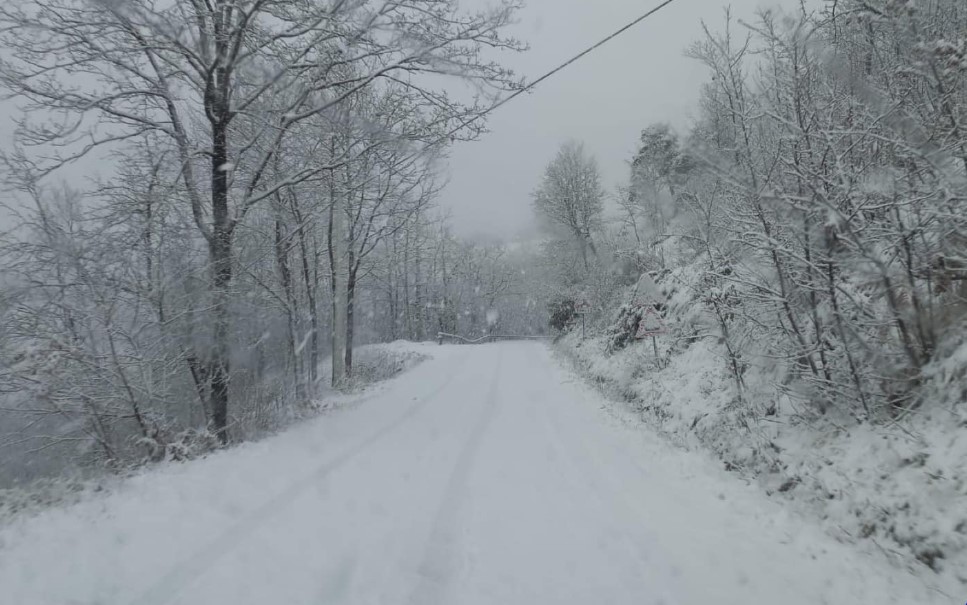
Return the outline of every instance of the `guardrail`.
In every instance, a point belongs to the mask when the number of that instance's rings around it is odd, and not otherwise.
[[[446,339],[460,344],[480,344],[488,342],[495,342],[499,340],[549,340],[554,337],[548,336],[520,335],[486,335],[476,339],[471,339],[458,335],[442,332],[438,332],[438,344],[442,345]]]

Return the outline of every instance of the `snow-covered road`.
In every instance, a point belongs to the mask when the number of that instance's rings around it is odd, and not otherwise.
[[[174,464],[136,477],[111,494],[47,512],[0,529],[0,602],[13,605],[74,604],[289,604],[526,605],[551,604],[720,605],[923,604],[964,602],[926,589],[917,580],[832,539],[701,456],[677,450],[606,410],[608,404],[556,363],[548,349],[540,344],[508,343],[496,345],[426,348],[435,358],[367,395],[357,404],[260,443],[250,444],[187,465]]]

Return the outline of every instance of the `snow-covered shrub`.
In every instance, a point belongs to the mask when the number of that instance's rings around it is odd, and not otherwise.
[[[425,360],[427,356],[404,347],[398,347],[391,345],[373,345],[362,347],[355,352],[354,357],[350,388],[360,388],[395,377],[399,374]]]
[[[170,435],[158,429],[152,429],[147,436],[138,439],[138,443],[145,451],[144,462],[177,461],[185,461],[197,458],[213,451],[221,447],[216,435],[206,430],[198,430],[189,428]]]
[[[549,320],[549,324],[551,328],[559,332],[564,332],[570,329],[574,324],[576,320],[576,315],[575,302],[573,298],[565,297],[557,297],[548,304]]]
[[[606,336],[606,353],[612,354],[623,349],[633,342],[643,315],[644,307],[628,304],[623,304],[618,310],[616,319],[608,329]]]

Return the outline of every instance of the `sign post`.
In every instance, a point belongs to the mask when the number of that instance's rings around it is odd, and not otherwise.
[[[581,298],[575,304],[575,313],[579,314],[582,318],[582,340],[584,340],[586,336],[586,315],[591,311],[591,303],[586,299]]]

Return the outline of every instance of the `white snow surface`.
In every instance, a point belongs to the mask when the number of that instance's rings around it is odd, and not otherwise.
[[[352,404],[265,441],[245,445],[187,464],[170,464],[135,477],[108,493],[17,520],[0,529],[0,602],[26,605],[63,604],[448,604],[823,605],[960,603],[963,595],[943,595],[903,570],[832,539],[818,527],[720,469],[709,457],[677,449],[653,434],[631,426],[615,407],[556,363],[547,347],[531,342],[421,348],[434,358],[363,395]]]

